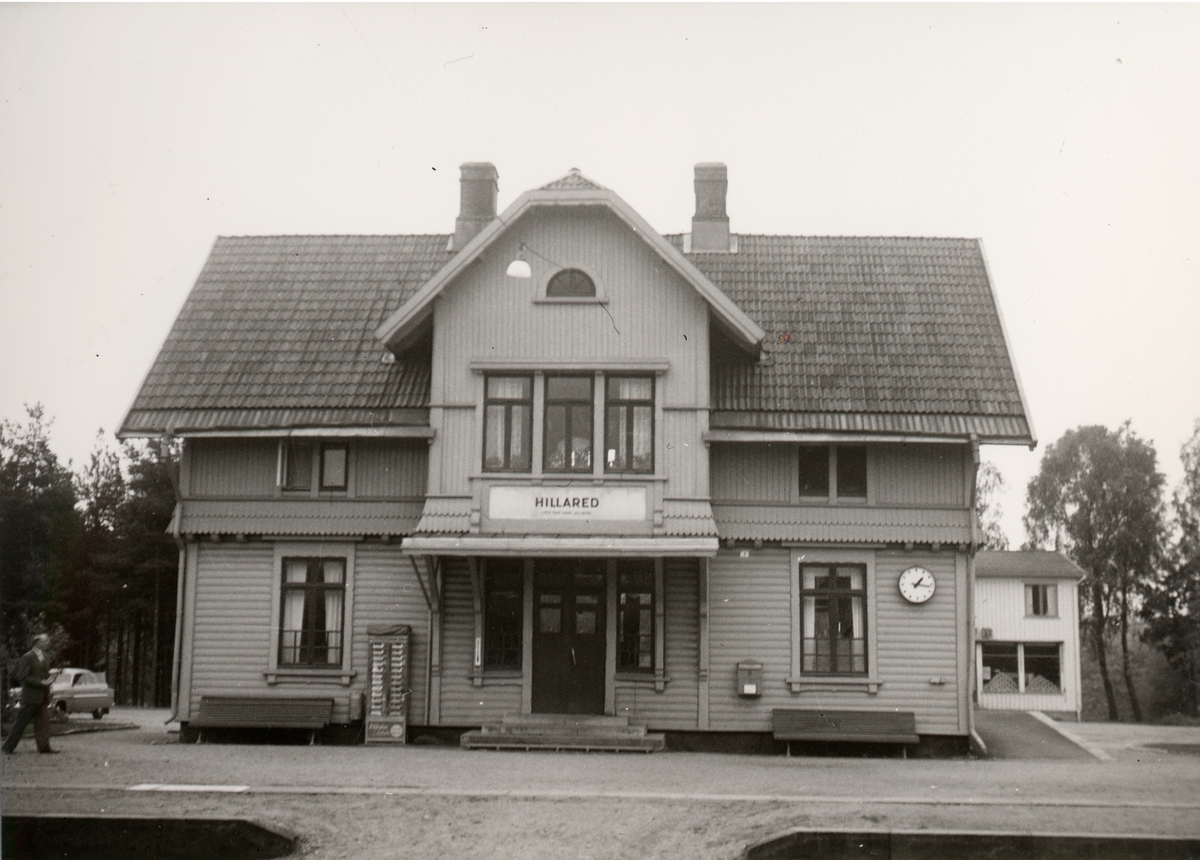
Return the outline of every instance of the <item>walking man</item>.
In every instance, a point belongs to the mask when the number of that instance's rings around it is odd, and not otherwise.
[[[34,636],[31,650],[20,658],[17,669],[17,676],[21,682],[20,708],[2,748],[5,754],[13,753],[29,720],[34,720],[36,745],[39,753],[57,753],[50,746],[49,701],[51,684],[49,663],[46,652],[51,641],[45,633]]]

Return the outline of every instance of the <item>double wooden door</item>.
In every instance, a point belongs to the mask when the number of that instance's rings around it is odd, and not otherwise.
[[[536,713],[603,714],[605,701],[606,633],[606,563],[602,560],[566,559],[548,559],[536,561],[534,581],[534,609],[532,710]]]

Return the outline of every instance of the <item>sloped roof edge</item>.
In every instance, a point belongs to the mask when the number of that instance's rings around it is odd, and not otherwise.
[[[607,206],[700,293],[735,339],[738,345],[747,351],[756,351],[767,334],[740,309],[667,240],[653,229],[640,215],[612,190],[590,189],[534,190],[525,192],[477,235],[429,281],[375,330],[377,338],[390,347],[403,340],[428,318],[435,298],[514,222],[531,209],[538,206]]]

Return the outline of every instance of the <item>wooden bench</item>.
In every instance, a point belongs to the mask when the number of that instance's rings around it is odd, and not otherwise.
[[[188,723],[190,728],[278,728],[305,729],[310,731],[310,743],[315,741],[315,732],[329,724],[333,706],[333,698],[291,698],[260,696],[202,696]]]
[[[915,730],[915,715],[911,712],[889,711],[846,711],[791,709],[772,709],[773,734],[776,740],[787,741],[790,755],[790,741],[847,742],[914,744],[920,743]]]

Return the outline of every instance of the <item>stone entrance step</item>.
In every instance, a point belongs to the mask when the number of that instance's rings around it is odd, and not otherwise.
[[[644,725],[631,724],[626,716],[611,716],[532,714],[533,715],[506,714],[499,723],[484,725],[480,730],[468,732],[461,736],[460,745],[468,749],[549,750],[654,752],[665,749],[665,735],[648,733]]]

